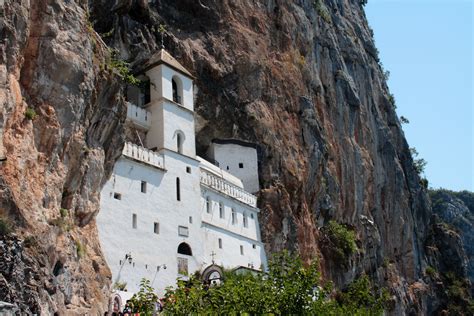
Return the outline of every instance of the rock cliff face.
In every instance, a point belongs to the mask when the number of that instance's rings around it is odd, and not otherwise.
[[[6,291],[8,300],[18,300],[26,310],[82,312],[86,310],[99,311],[104,307],[110,279],[99,249],[94,217],[98,209],[98,193],[120,149],[124,109],[119,94],[119,80],[104,69],[105,45],[117,49],[121,58],[138,66],[160,47],[159,24],[166,24],[165,47],[197,77],[196,112],[198,153],[204,154],[211,139],[216,137],[245,139],[259,144],[261,191],[259,195],[263,239],[269,252],[287,249],[298,251],[307,261],[319,256],[324,277],[342,287],[362,273],[367,273],[381,285],[389,287],[393,295],[392,314],[428,312],[428,282],[422,279],[427,264],[425,244],[430,228],[430,206],[417,174],[380,66],[372,35],[359,0],[275,0],[261,1],[161,0],[69,1],[65,0],[7,1],[4,10],[1,86],[3,144],[7,159],[2,166],[2,214],[7,215],[21,227],[21,237],[33,235],[40,245],[27,248],[15,236],[1,243],[9,262],[28,262],[29,274],[14,264],[3,268],[0,289]],[[331,220],[346,224],[356,232],[359,250],[340,265],[320,252],[321,229]],[[36,110],[37,118],[31,121],[24,116],[27,106]],[[69,210],[62,218],[60,208]]]
[[[106,47],[89,25],[86,2],[36,0],[6,1],[2,8],[0,64],[0,127],[2,138],[2,155],[0,187],[2,224],[12,226],[17,236],[3,236],[0,242],[0,300],[18,303],[23,311],[42,315],[98,313],[104,310],[110,283],[110,273],[101,254],[94,218],[98,211],[100,187],[105,181],[122,146],[121,131],[125,113],[119,92],[120,83],[99,66],[104,62]]]

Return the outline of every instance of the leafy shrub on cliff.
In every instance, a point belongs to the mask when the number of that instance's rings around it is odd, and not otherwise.
[[[176,289],[168,288],[165,296],[164,315],[260,315],[264,314],[279,315],[378,315],[382,313],[384,303],[386,299],[381,291],[376,291],[371,285],[367,277],[363,277],[361,281],[357,280],[344,291],[339,293],[338,299],[333,297],[334,292],[331,286],[321,286],[316,262],[306,267],[298,256],[285,252],[274,255],[269,262],[269,269],[267,274],[256,274],[248,273],[238,275],[228,271],[220,286],[205,287],[197,276],[191,276],[188,281],[179,281]]]
[[[331,23],[332,19],[331,18],[330,12],[329,10],[323,2],[323,0],[315,0],[313,3],[313,5],[319,16],[327,23]]]
[[[356,236],[354,231],[349,229],[344,225],[340,224],[335,221],[331,220],[327,225],[322,228],[323,237],[322,240],[323,245],[323,249],[327,253],[337,262],[341,264],[345,264],[350,255],[357,251],[356,240]]]
[[[107,65],[109,69],[110,69],[116,74],[126,83],[132,85],[139,85],[141,81],[132,74],[129,67],[129,63],[128,63],[123,60],[119,58],[117,51],[110,51],[110,56],[108,59]]]
[[[2,236],[10,234],[12,231],[12,226],[9,220],[5,218],[1,218],[0,216],[0,236]]]
[[[25,118],[29,120],[33,120],[35,119],[37,115],[36,111],[32,108],[27,108],[25,112]]]
[[[453,272],[448,272],[443,275],[443,281],[447,289],[446,293],[447,297],[447,311],[448,315],[474,315],[474,301],[471,295],[470,288],[470,284],[468,280],[461,278]]]

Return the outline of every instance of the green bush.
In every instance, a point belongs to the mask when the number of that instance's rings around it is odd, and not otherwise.
[[[25,118],[29,120],[33,120],[35,119],[37,115],[36,111],[32,108],[27,108],[25,112]]]
[[[237,275],[231,272],[224,273],[224,280],[220,285],[208,287],[204,285],[198,277],[192,275],[188,281],[179,281],[176,289],[168,288],[165,295],[164,315],[292,315],[380,315],[383,310],[383,304],[386,299],[384,291],[376,291],[365,276],[361,281],[356,281],[345,292],[341,292],[341,300],[332,298],[333,289],[331,284],[321,285],[317,261],[306,267],[298,256],[285,251],[274,255],[269,261],[269,268],[268,273],[254,274],[250,273]]]
[[[356,238],[355,232],[349,229],[344,225],[340,224],[335,221],[331,220],[322,230],[324,237],[325,242],[324,247],[332,255],[334,260],[342,264],[347,262],[348,258],[355,252],[357,251]]]
[[[117,51],[111,51],[110,54],[107,65],[109,69],[110,69],[120,77],[124,82],[128,84],[137,86],[139,85],[141,81],[137,78],[130,72],[130,67],[129,69],[130,64],[119,58],[118,55]]]
[[[426,275],[427,275],[433,278],[437,275],[436,269],[432,268],[434,267],[428,266],[427,267],[425,270]]]
[[[10,222],[10,221],[5,218],[0,218],[0,236],[2,236],[10,234],[12,231],[12,226]]]
[[[154,289],[150,285],[150,281],[144,278],[140,281],[140,290],[132,296],[130,300],[130,304],[132,308],[133,313],[140,313],[140,315],[148,316],[154,315],[155,304],[158,300],[158,296],[154,293]]]
[[[320,17],[327,23],[331,23],[332,21],[329,9],[326,6],[323,2],[323,0],[315,0],[313,3],[313,5],[317,12]]]
[[[83,258],[85,254],[85,248],[83,244],[78,240],[76,240],[75,243],[76,247],[76,251],[78,258]]]
[[[60,208],[60,214],[62,218],[65,218],[68,214],[68,210],[64,208]]]

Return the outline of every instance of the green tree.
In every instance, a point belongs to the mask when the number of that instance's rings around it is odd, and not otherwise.
[[[179,281],[176,288],[168,288],[165,296],[164,315],[220,314],[231,315],[241,314],[246,315],[274,314],[279,315],[344,315],[348,314],[367,315],[377,315],[382,313],[385,297],[375,291],[366,277],[360,282],[356,283],[340,295],[343,299],[337,300],[332,297],[333,291],[331,283],[321,287],[319,274],[316,261],[306,267],[299,257],[284,251],[273,256],[269,261],[268,273],[255,274],[251,273],[237,274],[230,272],[225,272],[223,282],[218,286],[210,286],[203,285],[198,276],[194,275],[187,281]]]
[[[135,294],[134,294],[130,300],[131,305],[134,313],[139,313],[143,316],[149,316],[153,315],[155,309],[155,305],[158,301],[158,296],[154,293],[154,289],[152,288],[148,279],[143,278],[140,283],[140,290]]]

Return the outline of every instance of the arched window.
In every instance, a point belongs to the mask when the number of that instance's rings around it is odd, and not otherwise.
[[[176,179],[176,196],[178,201],[180,201],[180,180],[178,176]]]
[[[183,242],[180,244],[179,244],[177,252],[180,254],[185,255],[192,256],[192,252],[191,248],[187,243]]]
[[[177,147],[176,149],[178,153],[182,154],[183,152],[183,146],[185,139],[184,133],[182,131],[178,130],[176,130],[174,135],[176,138],[176,143]]]
[[[173,101],[177,103],[182,104],[182,91],[183,89],[181,80],[177,76],[173,76],[172,81],[172,87]]]

